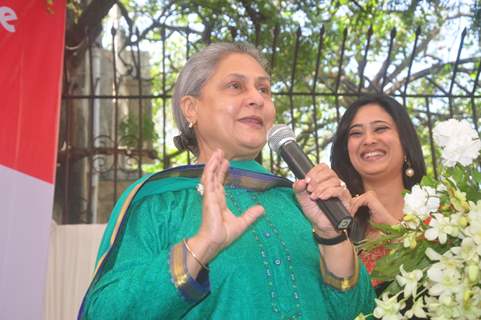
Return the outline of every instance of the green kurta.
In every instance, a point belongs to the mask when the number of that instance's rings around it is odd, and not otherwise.
[[[188,302],[174,286],[169,268],[169,254],[173,246],[196,233],[201,222],[201,197],[195,188],[199,178],[168,178],[163,180],[167,191],[153,192],[132,203],[120,229],[116,242],[85,297],[82,317],[88,319],[283,319],[289,318],[351,320],[360,312],[370,313],[374,305],[374,294],[367,271],[362,265],[358,284],[344,293],[323,283],[320,268],[319,250],[312,238],[311,226],[298,206],[290,187],[275,187],[261,192],[248,190],[237,186],[226,186],[227,204],[234,214],[239,215],[258,201],[265,209],[265,213],[236,241],[222,252],[209,264],[210,293],[201,302]],[[252,171],[267,173],[265,169],[253,161],[232,161],[230,166]],[[181,188],[171,187],[180,184]]]

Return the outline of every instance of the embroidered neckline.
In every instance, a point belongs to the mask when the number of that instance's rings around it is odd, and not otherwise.
[[[271,306],[273,312],[281,315],[282,318],[291,319],[298,319],[302,317],[300,301],[300,295],[298,290],[297,281],[292,262],[292,257],[286,243],[282,238],[280,232],[270,218],[268,212],[267,212],[260,218],[264,220],[269,229],[268,231],[264,231],[264,237],[268,238],[275,237],[281,245],[282,251],[285,258],[289,274],[289,279],[291,287],[292,297],[295,301],[295,314],[286,315],[282,311],[279,305],[278,294],[275,289],[273,275],[269,261],[269,253],[266,249],[263,242],[261,233],[257,229],[255,224],[250,227],[250,231],[253,235],[259,250],[259,253],[262,259],[268,286],[270,290]],[[238,201],[234,197],[233,192],[246,192],[252,201],[252,204],[260,204],[259,198],[260,194],[255,191],[244,190],[232,185],[230,186],[225,186],[226,196],[230,201],[239,215],[248,208],[242,208]],[[282,264],[282,260],[280,258],[276,258],[273,263],[278,266]]]

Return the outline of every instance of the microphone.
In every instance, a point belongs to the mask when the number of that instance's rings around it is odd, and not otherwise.
[[[278,153],[287,164],[290,169],[298,179],[304,179],[307,173],[314,165],[296,142],[295,135],[293,131],[287,125],[281,124],[272,126],[267,135],[268,144],[270,149]],[[343,230],[348,229],[352,222],[352,217],[342,203],[339,198],[331,198],[326,200],[317,199],[316,202],[319,207],[324,213],[334,227],[338,230]]]

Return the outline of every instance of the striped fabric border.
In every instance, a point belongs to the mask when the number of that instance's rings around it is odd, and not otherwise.
[[[352,276],[348,277],[338,277],[333,274],[328,270],[322,255],[321,254],[320,261],[320,269],[323,279],[324,283],[334,288],[344,292],[354,287],[357,283],[359,278],[360,270],[360,266],[359,259],[355,251],[353,251],[355,262],[354,271]]]
[[[197,302],[207,295],[210,291],[210,284],[207,270],[201,269],[198,277],[199,282],[192,278],[187,269],[186,262],[187,250],[182,242],[177,244],[171,249],[169,262],[171,271],[172,279],[175,286],[181,294],[184,299],[189,302]]]

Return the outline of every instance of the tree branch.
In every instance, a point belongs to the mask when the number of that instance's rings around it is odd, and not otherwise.
[[[86,46],[90,45],[96,38],[97,32],[101,27],[102,20],[106,16],[117,0],[93,0],[82,13],[77,23],[71,26],[66,33],[66,44],[73,47],[78,45],[85,40],[88,35],[89,43],[83,44]]]
[[[440,30],[440,28],[434,28],[430,33],[425,39],[423,39],[417,48],[414,54],[414,59],[418,56],[420,52],[422,52],[426,50],[430,42],[439,34]],[[394,71],[391,74],[387,75],[386,83],[389,83],[399,75],[402,71],[406,69],[411,61],[411,55],[408,55],[396,66]]]
[[[421,78],[425,77],[430,74],[433,74],[441,69],[447,65],[453,65],[457,62],[448,62],[444,63],[439,63],[422,70],[411,75],[409,82],[411,82]],[[406,80],[406,78],[405,78],[393,83],[391,87],[389,89],[390,92],[394,92],[403,86]],[[472,57],[470,58],[460,59],[458,65],[462,65],[462,64],[474,62],[480,59],[478,58],[480,57]]]
[[[391,74],[387,75],[387,81],[384,83],[388,83],[391,81],[408,66],[411,60],[411,55],[407,55],[403,60],[395,69]],[[414,56],[415,57],[421,52],[425,50],[430,42],[435,36],[439,34],[440,28],[436,26],[430,33],[421,43],[416,50]],[[381,67],[373,79],[371,83],[370,89],[373,89],[373,87],[378,87],[386,68],[388,68],[387,59],[383,63]],[[399,48],[399,44],[395,44],[394,49],[391,51],[396,53]]]

